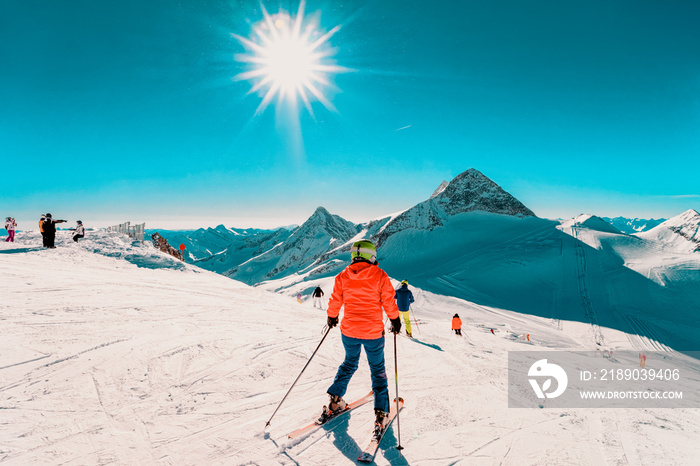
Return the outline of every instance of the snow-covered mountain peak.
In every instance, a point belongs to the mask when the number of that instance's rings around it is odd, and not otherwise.
[[[320,205],[309,218],[299,227],[297,231],[293,232],[292,236],[303,235],[312,232],[324,231],[334,238],[344,238],[354,236],[357,232],[357,226],[353,223],[348,221],[337,215],[332,214]]]
[[[435,199],[445,211],[449,215],[472,211],[483,211],[500,214],[529,217],[535,215],[532,211],[490,179],[477,170],[471,168],[455,177]]]
[[[319,206],[310,217],[307,221],[307,222],[311,220],[315,221],[319,221],[323,222],[327,221],[332,218],[332,214],[326,209],[322,206]]]
[[[700,213],[693,209],[688,210],[667,220],[656,227],[646,232],[637,235],[643,238],[658,241],[665,244],[675,250],[682,252],[695,251],[700,253]]]
[[[476,169],[471,168],[455,177],[443,190],[427,200],[405,211],[390,221],[376,237],[377,244],[381,244],[391,235],[407,229],[432,230],[443,225],[452,217],[459,214],[476,211],[481,211],[498,214],[522,217],[536,217],[533,212],[491,180]]]
[[[665,221],[651,231],[659,229],[681,229],[686,230],[686,234],[694,231],[697,236],[697,230],[700,226],[700,213],[693,209],[690,209]]]
[[[694,209],[690,209],[668,220],[664,223],[670,224],[674,224],[680,226],[691,224],[697,225],[700,224],[700,213]]]
[[[284,240],[265,252],[226,272],[227,276],[252,284],[271,279],[280,278],[304,269],[314,264],[318,258],[355,237],[360,230],[359,226],[327,211],[324,207],[318,207],[314,212],[301,226],[297,228]]]

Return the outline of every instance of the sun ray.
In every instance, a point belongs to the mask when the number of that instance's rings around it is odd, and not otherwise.
[[[263,19],[253,26],[252,35],[247,38],[236,34],[232,34],[248,52],[234,55],[236,61],[247,64],[249,68],[233,77],[237,81],[246,80],[251,82],[251,90],[247,93],[259,93],[262,98],[255,115],[262,113],[274,101],[279,105],[287,105],[297,110],[299,99],[305,108],[313,117],[313,101],[319,101],[326,109],[337,112],[326,93],[328,89],[333,87],[332,78],[335,74],[351,71],[334,63],[332,57],[336,54],[329,41],[340,29],[339,25],[326,32],[319,30],[317,21],[305,17],[305,0],[301,0],[295,16],[283,11],[271,15],[262,4],[261,8]]]

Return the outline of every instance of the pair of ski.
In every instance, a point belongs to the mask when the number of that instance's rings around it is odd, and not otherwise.
[[[331,420],[343,415],[348,412],[373,400],[373,393],[371,390],[367,395],[347,405],[346,409],[338,412],[322,416],[322,418],[289,434],[288,438],[292,439],[301,437],[314,431]],[[387,425],[380,431],[372,434],[372,438],[368,446],[359,456],[358,461],[366,463],[371,463],[375,456],[382,438],[398,413],[395,398],[390,409]],[[398,410],[404,407],[404,400],[399,397]]]

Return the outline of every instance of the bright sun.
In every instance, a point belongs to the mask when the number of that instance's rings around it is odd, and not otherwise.
[[[236,60],[250,64],[250,69],[236,76],[235,80],[251,80],[252,86],[250,93],[260,92],[263,97],[256,113],[261,113],[276,96],[280,104],[285,102],[296,104],[298,97],[302,100],[309,113],[313,114],[311,106],[312,99],[319,100],[327,109],[335,111],[335,107],[324,94],[324,88],[330,86],[330,77],[334,74],[348,70],[335,64],[330,58],[334,52],[328,42],[329,38],[339,30],[339,26],[324,34],[320,33],[314,21],[304,25],[304,1],[302,0],[295,19],[284,11],[270,16],[263,6],[264,19],[254,27],[251,39],[234,35],[245,47],[249,53],[236,55]]]

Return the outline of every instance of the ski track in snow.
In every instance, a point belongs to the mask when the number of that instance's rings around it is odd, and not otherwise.
[[[265,432],[263,427],[322,338],[325,313],[284,296],[263,291],[182,263],[113,234],[96,232],[77,245],[60,231],[57,250],[37,250],[38,235],[22,234],[15,245],[2,244],[0,324],[0,462],[4,464],[91,464],[352,465],[371,437],[373,414],[370,403],[304,437],[288,441],[286,434],[314,419],[327,399],[326,391],[344,354],[338,330],[334,329]],[[694,464],[700,454],[700,420],[692,409],[529,410],[507,408],[507,350],[596,349],[589,324],[528,316],[417,290],[411,319],[417,341],[389,336],[386,345],[390,393],[394,397],[394,340],[398,351],[399,393],[407,402],[399,417],[403,452],[397,452],[398,422],[388,430],[374,461],[377,465],[636,464]],[[623,338],[606,328],[606,344],[619,349],[669,349],[652,323],[626,314],[629,326],[659,339],[630,334]],[[346,396],[350,400],[365,394],[371,382],[364,355]],[[450,319],[456,311],[463,319],[463,338],[450,332]]]

